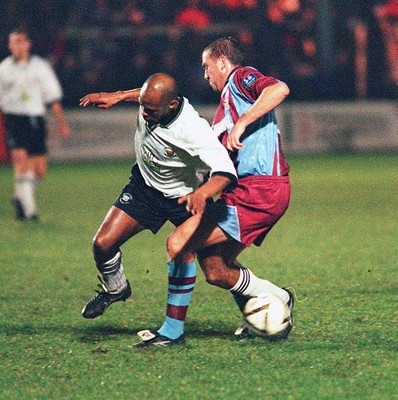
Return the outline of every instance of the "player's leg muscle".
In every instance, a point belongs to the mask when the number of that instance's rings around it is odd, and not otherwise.
[[[96,234],[93,240],[93,249],[95,261],[100,263],[106,261],[115,256],[118,251],[120,246],[133,236],[145,229],[144,227],[133,218],[115,206],[112,206]]]
[[[16,148],[18,149],[13,149],[11,152],[11,157],[14,173],[15,176],[18,177],[23,175],[28,172],[29,166],[29,158],[28,154],[26,150],[21,148]]]
[[[230,240],[227,242],[221,243],[198,251],[198,259],[204,274],[208,283],[228,290],[234,286],[239,277],[239,267],[231,266],[232,262],[245,247],[246,246],[234,241]]]
[[[228,238],[225,233],[212,222],[205,217],[197,214],[190,218],[177,228],[174,230],[167,240],[167,249],[169,260],[175,260],[177,259],[184,260],[187,253],[194,253],[203,248],[209,246],[226,241]]]

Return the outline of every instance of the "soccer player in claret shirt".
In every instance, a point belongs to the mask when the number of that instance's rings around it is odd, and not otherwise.
[[[202,54],[202,63],[204,70],[204,76],[214,90],[221,93],[221,99],[213,121],[213,129],[223,144],[229,151],[238,175],[238,186],[230,192],[224,191],[214,205],[208,208],[203,216],[195,215],[177,228],[167,240],[168,255],[171,260],[192,260],[196,252],[208,283],[227,289],[231,292],[241,311],[248,299],[261,293],[273,293],[286,302],[290,310],[290,323],[281,336],[286,338],[293,326],[293,297],[289,290],[281,288],[266,280],[259,278],[237,261],[237,256],[252,243],[259,247],[271,229],[287,210],[290,198],[289,167],[281,150],[281,142],[274,110],[289,95],[289,89],[286,84],[271,77],[265,76],[254,68],[242,66],[243,55],[235,38],[228,37],[219,39],[206,47]],[[247,326],[244,324],[235,331],[236,336],[243,337],[252,335]],[[191,207],[187,202],[187,211]],[[180,201],[187,200],[183,196]]]

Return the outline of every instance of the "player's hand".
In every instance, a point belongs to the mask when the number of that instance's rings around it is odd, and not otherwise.
[[[178,199],[178,203],[181,204],[185,202],[186,204],[186,210],[192,214],[194,215],[197,214],[203,214],[204,211],[206,207],[206,198],[199,192],[193,192],[191,193],[183,196]]]
[[[245,130],[245,127],[237,124],[236,123],[228,136],[227,141],[227,149],[231,151],[239,150],[243,147],[243,143],[240,141],[240,137],[241,137]]]
[[[82,107],[86,107],[90,105],[94,105],[100,108],[104,108],[106,109],[111,107],[117,103],[119,102],[119,100],[117,96],[113,93],[99,92],[101,93],[93,93],[86,95],[79,100],[79,105]]]

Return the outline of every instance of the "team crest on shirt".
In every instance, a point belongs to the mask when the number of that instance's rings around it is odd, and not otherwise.
[[[132,199],[132,195],[129,193],[122,193],[119,199],[122,204],[128,204]]]
[[[242,84],[248,91],[252,85],[256,80],[256,78],[255,74],[251,73],[245,77],[242,82]]]
[[[164,155],[170,158],[174,157],[176,154],[173,149],[169,148],[165,148],[164,151]]]

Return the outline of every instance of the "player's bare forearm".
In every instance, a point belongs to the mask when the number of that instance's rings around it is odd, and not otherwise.
[[[79,104],[82,107],[86,107],[91,104],[91,105],[95,105],[100,108],[109,108],[120,102],[125,101],[133,101],[138,102],[139,92],[140,94],[140,88],[135,89],[127,90],[122,90],[114,92],[106,92],[92,93],[86,95],[80,99]]]
[[[283,82],[279,82],[274,85],[268,87],[264,89],[258,98],[252,106],[239,118],[238,123],[242,124],[246,127],[261,117],[274,109],[283,102],[290,92],[289,87]]]
[[[198,188],[195,192],[199,192],[207,199],[216,195],[221,192],[229,186],[232,182],[230,178],[222,175],[216,175],[211,177],[208,181]]]
[[[64,114],[63,108],[61,103],[57,101],[57,102],[52,103],[51,108],[56,120],[60,134],[63,139],[65,139],[69,137],[71,133]]]
[[[229,186],[232,182],[230,178],[221,175],[217,175],[210,178],[206,183],[201,186],[195,191],[187,195],[181,197],[177,200],[181,204],[185,202],[187,211],[191,212],[193,215],[198,214],[202,214],[206,207],[206,200],[216,195]]]

